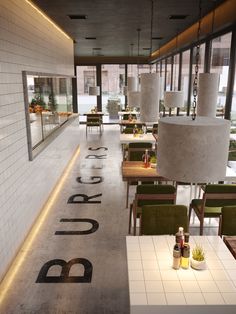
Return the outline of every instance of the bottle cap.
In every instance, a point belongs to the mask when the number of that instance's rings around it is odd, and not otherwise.
[[[184,233],[184,241],[188,243],[189,241],[190,234],[188,233]]]
[[[182,233],[183,235],[184,228],[183,227],[179,227],[179,233]]]

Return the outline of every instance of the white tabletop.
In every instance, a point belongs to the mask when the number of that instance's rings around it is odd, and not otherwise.
[[[222,314],[236,313],[236,261],[219,236],[190,236],[190,248],[193,248],[195,244],[201,244],[205,251],[206,257],[207,269],[198,271],[191,268],[175,270],[172,267],[172,255],[175,238],[174,236],[126,236],[129,284],[130,304],[130,314],[134,313],[138,314],[171,313],[179,314],[181,313],[200,314],[207,313]]]
[[[127,114],[138,114],[141,112],[135,111],[119,111],[118,114],[120,116]]]
[[[228,183],[232,182],[236,182],[236,171],[234,169],[227,166],[226,170],[226,174],[225,181],[230,182]]]
[[[152,134],[153,133],[142,134],[134,137],[134,135],[132,134],[126,134],[122,133],[121,135],[120,133],[120,143],[123,144],[134,143],[138,142],[142,142],[155,143],[156,141]]]

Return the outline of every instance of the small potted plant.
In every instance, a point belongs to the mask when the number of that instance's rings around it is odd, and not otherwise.
[[[193,249],[192,252],[191,263],[191,267],[197,270],[202,270],[206,268],[205,254],[203,249],[200,245],[196,245]]]

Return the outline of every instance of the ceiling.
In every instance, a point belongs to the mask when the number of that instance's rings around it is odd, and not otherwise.
[[[138,32],[140,36],[139,45],[139,55],[147,56],[150,55],[150,47],[154,51],[165,44],[179,33],[197,21],[199,16],[199,0],[153,0],[153,11],[151,10],[152,4],[152,0],[51,0],[32,0],[41,9],[65,31],[75,42],[75,57],[90,56],[106,56],[117,57],[138,56]],[[220,4],[224,0],[201,0],[202,17]],[[86,15],[87,19],[71,19],[68,15]],[[169,15],[186,15],[186,19],[169,19]],[[152,29],[152,37],[160,37],[163,39],[153,39],[151,42],[151,27]],[[87,37],[94,37],[97,39],[84,39]],[[153,15],[153,23],[150,22]],[[140,28],[140,32],[136,31]]]

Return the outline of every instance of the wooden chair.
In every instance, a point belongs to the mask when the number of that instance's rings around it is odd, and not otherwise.
[[[99,129],[100,135],[102,132],[102,116],[98,114],[89,114],[88,116],[87,114],[86,129],[86,137],[87,135],[87,131],[93,127],[95,127]]]
[[[236,205],[236,184],[207,184],[204,189],[204,193],[202,199],[192,199],[189,209],[189,220],[190,220],[192,209],[194,210],[200,222],[200,235],[204,234],[203,233],[204,218],[219,218],[221,214],[221,210],[223,206]]]
[[[219,230],[218,234],[221,236],[236,236],[236,206],[225,206],[221,208],[221,213],[219,225]]]
[[[167,185],[163,184],[164,185],[152,184],[142,184],[137,186],[136,191],[135,197],[132,204],[130,204],[129,223],[129,233],[131,233],[131,223],[132,217],[133,215],[134,229],[134,236],[136,233],[136,222],[137,218],[141,218],[143,211],[142,206],[146,205],[169,204],[175,204],[176,200],[176,191],[175,187],[171,185]]]
[[[152,144],[147,142],[144,142],[140,143],[129,143],[128,148],[128,160],[131,161],[142,161],[143,154],[144,154],[146,149],[148,149],[150,152],[152,149]]]
[[[219,233],[218,233],[222,238],[223,236],[223,240],[230,251],[236,260],[236,206],[225,206],[221,209],[222,213],[220,218],[219,229]]]
[[[140,228],[140,235],[173,235],[177,232],[179,227],[181,226],[185,229],[183,230],[188,232],[189,227],[188,218],[188,211],[186,206],[182,205],[146,205],[141,207],[143,212],[140,223],[141,227]]]

